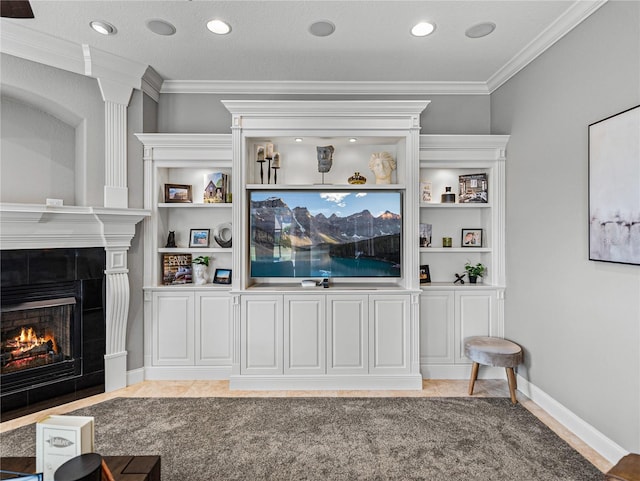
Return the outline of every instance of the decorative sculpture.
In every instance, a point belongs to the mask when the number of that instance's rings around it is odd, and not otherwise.
[[[369,161],[369,167],[373,172],[376,178],[376,184],[390,184],[391,182],[392,171],[396,169],[396,162],[389,152],[379,152],[377,153],[373,153]]]
[[[456,273],[455,275],[456,277],[456,281],[455,279],[454,284],[459,282],[462,284],[464,284],[465,283],[463,279],[464,278],[466,274],[462,274],[462,275]]]
[[[318,171],[322,174],[322,182],[324,185],[324,173],[329,172],[332,166],[332,156],[335,150],[333,146],[329,145],[330,146],[317,146]]]
[[[167,248],[174,248],[176,247],[175,238],[175,231],[170,231],[168,235],[167,244],[164,246]]]

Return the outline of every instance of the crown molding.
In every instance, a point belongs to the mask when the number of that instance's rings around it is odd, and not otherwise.
[[[0,51],[7,54],[79,74],[84,74],[84,62],[82,45],[33,30],[18,24],[2,19],[0,33]]]
[[[159,102],[160,95],[160,91],[164,80],[162,76],[155,71],[150,65],[142,77],[141,87],[143,92],[145,93],[155,101]]]
[[[605,4],[609,0],[576,0],[567,10],[533,40],[522,49],[509,61],[488,79],[486,83],[489,93],[493,93],[498,88],[524,68],[578,25]]]
[[[426,81],[422,82],[408,81],[227,81],[205,80],[164,80],[160,93],[218,94],[223,95],[276,95],[281,94],[322,95],[442,95],[450,94],[459,95],[487,95],[489,92],[485,82],[434,82]]]

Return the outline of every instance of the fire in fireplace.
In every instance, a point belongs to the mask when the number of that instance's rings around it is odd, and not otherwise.
[[[5,374],[72,359],[72,341],[71,337],[73,314],[76,302],[72,297],[51,300],[28,302],[2,307],[2,327],[0,331],[0,373]]]

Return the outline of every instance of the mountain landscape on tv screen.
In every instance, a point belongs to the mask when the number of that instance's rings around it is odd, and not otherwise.
[[[265,261],[274,254],[276,248],[281,255],[283,249],[291,249],[293,259],[296,253],[303,251],[324,252],[332,259],[335,271],[335,259],[368,259],[389,264],[399,271],[400,253],[401,215],[387,210],[376,217],[367,209],[343,217],[334,212],[328,217],[322,213],[312,214],[307,207],[298,206],[291,208],[279,197],[275,196],[264,200],[251,201],[251,225],[252,245],[256,252],[254,260]]]

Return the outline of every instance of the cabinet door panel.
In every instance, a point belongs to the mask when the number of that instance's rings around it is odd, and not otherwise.
[[[456,312],[456,361],[466,363],[470,362],[464,355],[464,349],[463,345],[465,337],[476,336],[487,336],[491,335],[491,325],[494,314],[494,307],[495,291],[480,291],[478,292],[456,292],[456,303],[457,307]]]
[[[282,305],[283,301],[281,296],[266,297],[260,296],[251,297],[245,296],[242,301],[241,324],[241,373],[246,374],[283,374],[282,359]]]
[[[285,301],[284,332],[284,363],[284,374],[325,374],[325,297],[295,296],[286,296]]]
[[[423,293],[420,300],[420,364],[437,363],[454,363],[454,293],[450,291],[432,291]]]
[[[153,339],[154,343],[153,360],[155,365],[194,365],[194,346],[193,342],[194,330],[193,303],[193,293],[164,293],[162,294],[154,294]]]
[[[327,337],[328,350],[327,359],[327,374],[362,374],[368,372],[368,296],[328,296]]]
[[[231,298],[227,295],[222,296],[218,295],[196,294],[196,307],[195,318],[196,322],[195,345],[195,354],[196,364],[203,365],[232,365],[232,333]]]
[[[409,296],[371,296],[370,301],[369,362],[369,372],[390,373],[396,373],[409,372],[409,343],[408,320]]]

